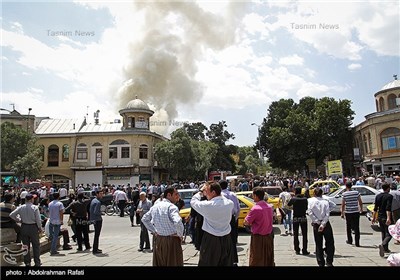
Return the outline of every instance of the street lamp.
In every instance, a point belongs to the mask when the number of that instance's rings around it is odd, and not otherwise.
[[[27,129],[26,129],[28,133],[29,131],[29,124],[30,118],[29,120],[30,116],[30,113],[32,109],[33,108],[28,108],[27,124]]]
[[[260,158],[261,164],[263,164],[263,154],[261,148],[261,141],[260,137],[261,139],[260,135],[261,125],[255,124],[257,123],[253,123],[250,125],[254,125],[258,127],[258,147]]]

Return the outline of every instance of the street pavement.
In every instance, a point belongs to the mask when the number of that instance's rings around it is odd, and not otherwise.
[[[129,217],[110,216],[104,215],[99,247],[104,253],[95,255],[88,251],[76,252],[76,243],[71,240],[72,250],[65,251],[60,250],[61,255],[51,256],[49,252],[41,255],[42,265],[48,267],[90,267],[97,266],[101,267],[114,266],[136,266],[145,267],[152,266],[152,254],[150,250],[138,252],[140,226],[131,227]],[[338,216],[331,216],[330,220],[333,228],[335,244],[334,266],[360,266],[369,267],[388,266],[387,260],[388,254],[382,259],[379,255],[378,246],[381,242],[381,234],[373,229],[365,216],[360,216],[361,248],[346,244],[345,221]],[[309,243],[308,250],[312,253],[307,256],[295,254],[293,247],[293,237],[280,235],[284,230],[283,225],[274,225],[274,250],[276,266],[295,267],[308,266],[317,267],[313,234],[309,225],[308,232]],[[240,231],[238,241],[239,266],[248,266],[250,235],[244,231]],[[189,235],[182,246],[184,259],[184,266],[197,266],[199,254],[191,242]],[[395,245],[392,238],[389,247],[393,252],[400,252],[400,245]],[[93,231],[89,235],[91,245],[93,241]],[[73,233],[69,227],[70,237]],[[65,226],[68,217],[65,216]],[[300,245],[302,240],[300,235]]]

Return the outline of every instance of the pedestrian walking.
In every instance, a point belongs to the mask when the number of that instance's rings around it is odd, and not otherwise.
[[[293,238],[294,248],[297,255],[300,254],[300,250],[301,251],[303,255],[309,255],[310,253],[307,248],[308,246],[308,229],[306,213],[308,206],[308,202],[307,197],[301,193],[303,187],[299,186],[295,188],[295,196],[291,198],[289,202],[288,201],[288,206],[293,206]],[[301,228],[302,238],[302,250],[300,248],[299,235],[299,228]]]
[[[147,198],[146,197],[146,193],[141,191],[140,196],[140,200],[138,205],[137,212],[139,213],[140,217],[144,217],[142,216],[149,211],[152,206],[152,205],[151,201]],[[143,223],[139,226],[141,227],[140,236],[140,245],[138,251],[142,251],[145,249],[151,249],[150,247],[150,243],[148,231],[144,224]]]
[[[55,255],[59,254],[58,249],[58,237],[60,232],[61,226],[63,223],[64,206],[63,205],[59,200],[59,195],[58,191],[53,193],[53,198],[54,198],[49,204],[48,209],[49,207],[49,218],[50,222],[49,227],[49,238],[51,242],[50,256],[51,255]]]
[[[378,219],[379,226],[381,231],[381,236],[382,242],[379,246],[379,256],[384,257],[386,253],[390,253],[389,247],[389,243],[392,238],[389,232],[388,227],[392,224],[391,213],[391,208],[393,196],[389,194],[390,188],[390,184],[384,183],[382,186],[383,192],[378,194],[375,198],[374,211],[372,222],[373,225]],[[377,215],[374,213],[378,213]]]
[[[72,202],[64,211],[70,211],[70,217],[72,216],[75,223],[75,237],[77,241],[78,246],[77,251],[83,251],[83,244],[85,245],[85,249],[88,250],[91,248],[89,240],[89,229],[88,210],[87,212],[88,207],[91,202],[90,199],[84,199],[84,193],[79,193],[77,196],[77,200]]]
[[[342,194],[341,217],[346,219],[346,227],[347,237],[346,244],[352,244],[353,239],[352,236],[352,231],[354,231],[355,237],[355,246],[360,248],[360,213],[362,213],[362,201],[360,193],[356,190],[352,190],[353,183],[349,181],[350,182],[346,182],[346,191]]]
[[[326,266],[333,266],[335,248],[334,244],[334,240],[333,231],[330,222],[329,223],[330,210],[335,207],[334,203],[328,200],[322,198],[323,190],[319,187],[314,188],[314,197],[308,199],[308,208],[307,212],[311,220],[311,224],[313,228],[314,239],[316,248],[316,256],[317,262],[320,267]],[[325,261],[323,243],[325,239],[325,249],[327,257]]]
[[[99,239],[102,227],[102,223],[103,221],[101,213],[101,203],[100,201],[103,196],[103,191],[99,190],[97,190],[96,192],[95,190],[96,197],[91,201],[90,208],[90,220],[94,225],[94,237],[92,249],[92,253],[94,254],[98,254],[102,253],[102,251],[99,247]]]

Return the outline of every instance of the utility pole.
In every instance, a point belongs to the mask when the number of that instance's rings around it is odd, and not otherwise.
[[[32,109],[33,108],[28,108],[27,124],[27,129],[26,127],[27,133],[29,133],[29,129],[30,125],[29,127],[30,117],[30,113]]]

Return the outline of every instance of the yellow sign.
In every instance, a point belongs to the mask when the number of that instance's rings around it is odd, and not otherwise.
[[[327,163],[327,167],[328,175],[329,176],[333,174],[341,174],[343,173],[342,169],[342,165],[341,160],[336,160],[332,161],[328,161]]]

